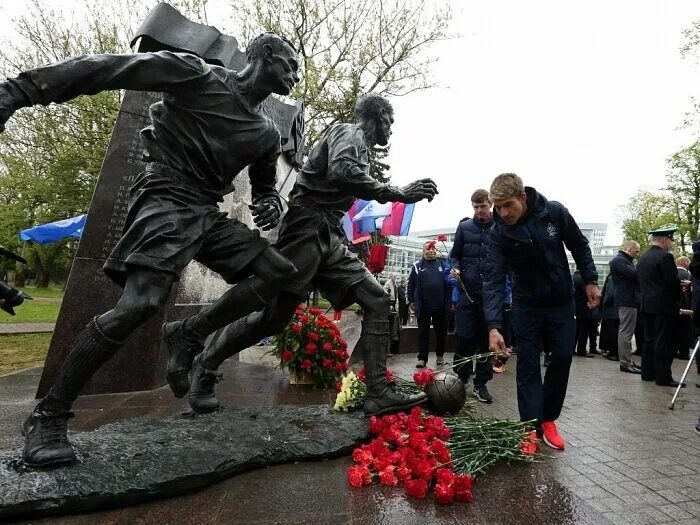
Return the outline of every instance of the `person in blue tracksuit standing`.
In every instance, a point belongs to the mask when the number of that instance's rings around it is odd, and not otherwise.
[[[488,337],[483,310],[482,282],[488,255],[488,237],[494,224],[488,190],[478,189],[471,195],[471,203],[474,213],[473,217],[464,219],[458,224],[450,257],[453,278],[460,278],[464,289],[458,286],[460,292],[455,321],[455,359],[473,356],[477,353],[488,353]],[[491,403],[493,399],[485,384],[493,377],[491,358],[477,361],[474,382],[473,394],[480,402]],[[472,366],[471,362],[455,366],[455,371],[464,383],[468,381]]]
[[[447,314],[451,301],[450,266],[446,259],[437,255],[436,241],[427,241],[423,249],[423,257],[412,265],[407,288],[407,299],[410,307],[415,313],[418,325],[418,334],[419,350],[416,367],[423,368],[427,365],[429,350],[429,334],[431,323],[436,333],[436,365],[444,364],[444,357],[447,334]]]
[[[516,377],[519,412],[522,421],[534,421],[536,436],[542,438],[549,447],[564,450],[565,442],[558,432],[555,421],[559,417],[566,393],[574,346],[575,332],[573,285],[564,247],[570,251],[582,276],[590,310],[598,306],[601,296],[597,283],[598,276],[587,240],[566,208],[558,202],[549,201],[532,187],[525,187],[521,178],[512,172],[495,177],[490,189],[490,197],[494,205],[494,225],[489,240],[489,265],[483,286],[486,321],[489,329],[489,346],[492,350],[506,352],[506,347],[501,332],[505,274],[510,270],[513,278],[512,324],[518,343]],[[551,364],[547,369],[543,383],[540,370],[540,353],[545,336],[551,351]]]

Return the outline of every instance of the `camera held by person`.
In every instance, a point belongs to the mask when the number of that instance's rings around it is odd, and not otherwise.
[[[31,300],[33,298],[23,292],[16,289],[4,282],[0,280],[0,308],[11,315],[15,316],[14,308],[22,304],[25,299]],[[26,264],[26,260],[20,256],[0,246],[0,256]]]

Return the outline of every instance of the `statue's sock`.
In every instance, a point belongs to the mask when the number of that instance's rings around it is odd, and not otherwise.
[[[256,333],[254,322],[249,322],[249,316],[239,319],[226,327],[221,336],[210,346],[206,349],[202,358],[202,365],[207,369],[216,371],[225,360],[239,352],[257,343],[261,338]]]
[[[51,411],[67,411],[96,371],[108,360],[112,357],[123,343],[112,340],[104,334],[95,316],[86,326],[77,337],[72,350],[63,364],[53,385],[47,394],[37,407],[38,411],[46,410]]]

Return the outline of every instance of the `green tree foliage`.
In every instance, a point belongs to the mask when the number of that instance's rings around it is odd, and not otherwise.
[[[391,175],[387,172],[390,170],[390,166],[385,161],[385,160],[389,153],[389,147],[383,148],[375,147],[370,150],[370,175],[376,180],[383,183],[390,183]]]
[[[40,285],[47,285],[52,272],[58,279],[66,276],[75,242],[63,242],[42,247],[34,244],[21,245],[17,234],[20,230],[39,224],[67,218],[83,213],[87,210],[121,100],[120,92],[106,92],[90,97],[80,97],[62,104],[22,109],[11,118],[5,132],[0,137],[0,214],[3,218],[0,230],[0,243],[23,253],[30,262],[29,270],[36,273]],[[106,8],[97,2],[85,2],[80,15],[62,12],[39,0],[32,0],[31,9],[14,21],[15,33],[7,38],[0,50],[0,68],[4,76],[13,77],[21,71],[81,54],[122,52],[128,49],[129,17],[139,9],[120,13],[120,9]]]
[[[700,225],[700,140],[690,146],[675,153],[667,160],[668,170],[666,177],[667,185],[665,189],[669,194],[673,211],[679,226],[678,243],[681,252],[686,252],[690,250],[692,242],[696,239]]]
[[[231,4],[234,12],[234,33],[244,43],[262,31],[275,31],[291,39],[299,51],[301,80],[292,95],[305,100],[307,142],[312,145],[334,122],[350,122],[354,120],[354,106],[359,95],[370,92],[398,96],[432,87],[431,65],[436,59],[428,54],[432,44],[448,37],[448,25],[451,19],[449,3],[417,0],[233,0]]]
[[[622,228],[625,239],[638,241],[643,252],[649,248],[649,236],[647,232],[664,224],[674,222],[676,219],[671,201],[668,195],[663,192],[653,192],[646,189],[640,189],[621,210]]]

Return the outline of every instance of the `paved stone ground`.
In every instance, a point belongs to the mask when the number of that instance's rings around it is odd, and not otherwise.
[[[496,524],[700,524],[700,438],[692,430],[700,410],[700,391],[694,384],[700,381],[694,366],[674,411],[666,408],[674,390],[641,382],[638,376],[618,373],[617,364],[600,358],[586,359],[575,357],[566,405],[558,426],[567,440],[566,452],[546,450],[540,463],[497,466],[476,481],[472,505],[436,506],[432,499],[420,501],[406,499],[401,490],[377,486],[352,490],[344,479],[349,459],[279,466],[244,474],[188,496],[94,514],[37,520],[25,523],[59,525],[96,524],[224,524],[233,523],[392,524],[457,523]],[[245,361],[226,364],[220,393],[224,404],[262,405],[330,402],[328,393],[300,387],[290,387],[284,373],[254,362],[263,350],[249,353]],[[149,392],[80,397],[71,428],[84,431],[114,420],[143,415],[157,416],[182,411],[183,401],[173,399],[167,387]],[[18,426],[29,409],[41,369],[34,369],[0,378],[0,449],[21,447]],[[517,418],[514,378],[515,362],[489,385],[496,400],[492,405],[478,405],[483,414]],[[414,356],[400,355],[392,358],[392,367],[404,377],[414,373]],[[685,361],[674,364],[674,376],[680,377]]]
[[[55,328],[55,323],[0,323],[0,335],[15,334],[44,333],[49,332],[53,332]]]

